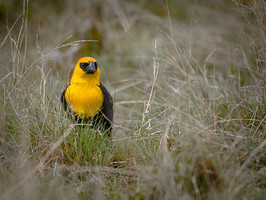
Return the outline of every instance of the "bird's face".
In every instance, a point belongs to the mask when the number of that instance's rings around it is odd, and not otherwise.
[[[99,68],[95,59],[91,57],[84,57],[80,59],[79,60],[77,63],[72,76],[71,81],[72,82],[81,78],[85,79],[90,80],[94,79],[99,80],[99,75],[100,73]]]
[[[87,62],[81,62],[79,65],[82,70],[87,74],[92,74],[96,72],[98,67],[97,64],[97,62],[89,61]]]

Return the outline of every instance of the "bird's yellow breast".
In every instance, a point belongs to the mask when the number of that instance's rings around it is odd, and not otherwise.
[[[103,101],[104,99],[103,94],[99,86],[97,85],[87,85],[80,83],[74,83],[76,84],[71,84],[66,90],[65,94],[65,98],[66,102],[76,114],[77,115],[81,118],[85,117],[86,118],[90,118],[97,114],[103,105]]]

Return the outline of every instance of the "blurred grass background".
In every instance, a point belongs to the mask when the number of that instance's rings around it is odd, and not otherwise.
[[[0,93],[1,108],[0,119],[0,199],[180,199],[263,199],[265,195],[265,57],[265,1],[223,0],[182,1],[168,0],[143,1],[93,0],[87,1],[75,0],[36,1],[6,0],[0,2]],[[113,138],[109,141],[98,135],[97,131],[78,127],[65,114],[59,100],[61,92],[67,85],[76,62],[82,56],[91,56],[97,59],[101,72],[101,81],[113,95],[115,112]]]

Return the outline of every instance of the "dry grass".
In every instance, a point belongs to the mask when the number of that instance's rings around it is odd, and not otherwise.
[[[265,195],[265,147],[266,143],[265,130],[265,3],[261,1],[206,1],[202,2],[186,1],[181,2],[173,1],[136,2],[112,0],[104,1],[65,1],[46,2],[41,8],[39,1],[12,4],[7,2],[0,4],[0,14],[9,10],[7,17],[1,17],[0,53],[0,110],[0,199],[212,199],[262,199]],[[70,121],[59,102],[60,93],[66,85],[76,61],[80,57],[89,55],[97,58],[101,71],[101,80],[112,93],[115,105],[115,115],[113,137],[110,141],[87,127],[83,128]],[[10,10],[15,11],[10,16]]]

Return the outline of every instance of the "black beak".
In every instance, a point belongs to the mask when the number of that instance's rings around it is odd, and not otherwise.
[[[94,74],[92,73],[96,72],[97,68],[97,64],[98,63],[94,62],[89,61],[91,62],[81,63],[80,62],[80,66],[82,70],[88,74]]]

